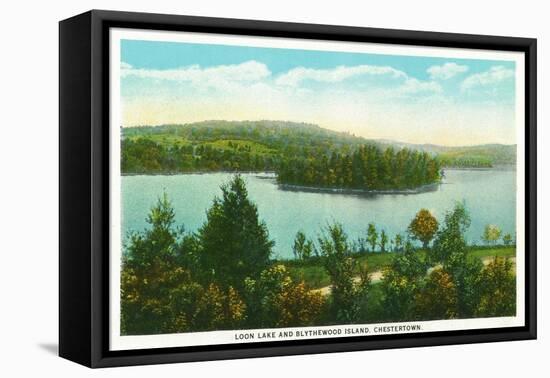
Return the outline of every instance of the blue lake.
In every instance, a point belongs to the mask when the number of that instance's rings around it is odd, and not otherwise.
[[[350,238],[364,237],[368,223],[374,222],[379,230],[384,229],[392,239],[396,233],[404,234],[411,220],[419,209],[427,208],[442,222],[445,212],[452,209],[455,202],[464,200],[473,221],[467,234],[469,242],[479,242],[486,224],[496,224],[506,233],[515,234],[516,204],[516,172],[512,170],[447,170],[444,182],[434,191],[416,194],[396,194],[360,195],[302,192],[280,190],[272,175],[252,173],[242,175],[246,182],[250,199],[257,204],[260,217],[267,225],[271,237],[275,242],[274,257],[291,258],[294,236],[298,230],[304,231],[308,237],[315,239],[327,222],[337,221],[342,223]],[[147,226],[145,219],[149,211],[163,191],[167,193],[175,208],[177,225],[183,225],[187,231],[196,231],[206,219],[206,210],[211,206],[213,198],[221,194],[220,185],[232,179],[231,173],[210,173],[161,176],[122,176],[122,222],[123,238],[130,230],[141,231]]]

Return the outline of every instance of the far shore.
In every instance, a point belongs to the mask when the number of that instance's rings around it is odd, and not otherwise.
[[[191,175],[216,174],[218,173],[235,174],[265,174],[274,175],[275,178],[276,172],[274,171],[245,171],[223,170],[218,170],[216,171],[185,171],[187,172],[179,171],[153,172],[125,172],[121,173],[121,176],[168,176]]]
[[[365,189],[339,188],[304,186],[298,185],[277,183],[279,189],[287,191],[294,191],[318,193],[348,194],[359,195],[399,194],[415,194],[427,192],[436,191],[441,183],[440,182],[424,185],[416,188],[398,189],[373,190]],[[148,173],[123,173],[122,176],[166,176],[189,175],[197,175],[221,173],[244,174],[271,175],[258,178],[272,179],[276,179],[276,173],[273,171],[196,171],[194,172],[170,172]]]
[[[408,195],[432,192],[438,190],[439,186],[445,183],[442,181],[424,185],[415,188],[393,189],[382,189],[374,190],[354,188],[344,188],[322,187],[298,185],[281,183],[277,183],[279,190],[299,192],[322,193],[357,195]],[[219,174],[219,173],[230,174],[256,174],[259,178],[268,179],[276,179],[276,171],[237,171],[229,170],[207,171],[202,171],[183,172],[179,171],[155,172],[140,173],[136,172],[129,172],[121,173],[121,176],[167,176],[190,175]],[[468,170],[474,171],[515,170],[515,165],[502,165],[489,168],[477,168],[445,167],[442,171]]]
[[[276,176],[276,171],[255,171],[241,170],[237,171],[233,170],[218,170],[214,171],[204,170],[198,170],[196,171],[172,171],[150,172],[122,172],[120,176],[167,176],[203,174],[228,173],[235,174],[267,174]],[[492,167],[443,167],[442,170],[459,170],[480,171],[503,170],[515,170],[517,165],[496,165]]]
[[[507,170],[505,171],[512,170],[516,170],[516,165],[512,164],[508,165],[497,165],[490,167],[444,167],[441,169],[446,170],[459,170],[478,171],[484,171]]]

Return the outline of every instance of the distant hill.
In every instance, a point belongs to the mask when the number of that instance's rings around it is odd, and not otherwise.
[[[413,144],[383,139],[369,139],[342,132],[322,128],[315,124],[280,121],[233,121],[211,120],[201,122],[179,125],[146,126],[122,128],[122,139],[133,141],[143,138],[164,146],[196,147],[200,145],[218,149],[248,149],[249,153],[265,156],[274,156],[280,154],[287,156],[314,151],[322,151],[327,154],[332,151],[349,152],[362,145],[374,145],[384,149],[390,147],[399,150],[404,148],[428,153],[439,158],[443,167],[491,167],[499,165],[514,165],[516,161],[516,145],[489,144],[459,147],[444,146],[431,144]]]
[[[368,143],[374,143],[363,138],[357,137],[351,134],[325,129],[313,124],[282,121],[234,121],[212,120],[201,122],[179,125],[146,126],[123,128],[123,138],[135,138],[141,136],[150,136],[160,142],[166,141],[195,142],[208,142],[231,139],[256,142],[271,147],[294,145],[304,145],[313,144],[317,146],[328,145],[335,147],[351,146]]]
[[[433,154],[437,154],[440,158],[444,166],[473,166],[483,163],[487,166],[516,165],[516,145],[492,144],[488,144],[469,146],[444,146],[432,144],[413,144],[398,142],[390,140],[379,139],[375,141],[382,145],[393,146],[399,148],[407,148],[427,152]]]

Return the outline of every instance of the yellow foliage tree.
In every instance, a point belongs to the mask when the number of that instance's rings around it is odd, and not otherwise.
[[[409,233],[413,238],[422,242],[424,249],[428,248],[429,243],[433,238],[438,228],[438,223],[437,219],[433,216],[429,210],[425,209],[421,209],[416,215],[414,219],[411,222],[408,228]]]
[[[441,268],[435,268],[428,276],[424,285],[415,296],[415,311],[418,318],[423,319],[447,319],[456,318],[458,314],[457,305],[457,290],[450,274]]]

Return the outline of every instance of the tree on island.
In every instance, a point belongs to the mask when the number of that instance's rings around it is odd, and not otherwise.
[[[222,193],[221,198],[216,197],[211,207],[207,212],[207,219],[198,232],[198,238],[201,246],[198,256],[200,266],[207,276],[224,287],[231,285],[239,289],[243,287],[245,277],[256,278],[268,265],[274,242],[270,240],[266,224],[259,220],[257,206],[248,198],[248,194],[244,180],[240,175],[235,175],[231,181],[221,187]]]
[[[421,241],[424,249],[427,249],[430,242],[436,234],[438,228],[438,224],[437,219],[433,216],[429,210],[425,209],[421,209],[416,215],[414,219],[411,222],[408,228],[409,233],[413,239]]]

